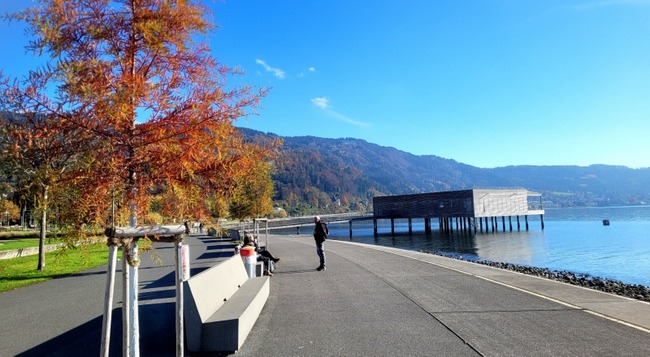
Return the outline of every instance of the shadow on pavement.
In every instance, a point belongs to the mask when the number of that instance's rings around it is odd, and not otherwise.
[[[204,253],[195,259],[198,259],[196,260],[213,259],[224,258],[231,257],[233,254],[233,250],[231,249],[226,250],[221,250],[212,252],[208,252]]]
[[[322,274],[322,272],[317,271],[315,268],[313,269],[294,270],[292,271],[276,270],[274,273],[274,275],[288,275],[293,274],[312,273],[318,273]]]
[[[176,342],[175,333],[175,319],[174,315],[175,303],[164,303],[139,305],[140,343],[140,355],[145,356],[174,356]],[[99,316],[54,338],[17,355],[22,357],[41,356],[94,356],[100,354],[102,322],[103,317]],[[110,345],[110,356],[122,356],[122,308],[113,309]],[[162,295],[155,298],[163,298]]]
[[[94,355],[99,355],[100,351],[99,347],[101,343],[102,315],[91,320],[48,341],[16,355],[21,357],[42,356],[71,356]],[[110,347],[112,356],[121,356],[121,308],[113,310],[112,337]]]

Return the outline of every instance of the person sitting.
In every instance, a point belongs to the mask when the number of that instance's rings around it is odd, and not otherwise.
[[[274,269],[274,264],[278,262],[281,258],[276,257],[269,251],[265,249],[260,249],[255,236],[247,232],[244,236],[244,246],[253,246],[258,255],[257,254],[257,259],[263,261],[265,266],[265,273],[270,276],[273,276],[272,272]],[[274,263],[272,267],[270,261]]]
[[[271,252],[265,249],[260,249],[257,238],[253,235],[249,233],[246,233],[245,236],[244,241],[244,245],[252,245],[255,247],[255,251],[259,253],[258,254],[268,258],[273,261],[277,263],[280,259],[280,258],[275,257]]]

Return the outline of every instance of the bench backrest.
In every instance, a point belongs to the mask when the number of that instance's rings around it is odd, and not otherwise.
[[[185,295],[186,307],[185,312],[192,313],[187,309],[194,310],[198,313],[201,323],[209,317],[224,304],[225,300],[230,298],[248,278],[241,256],[237,254],[202,272],[190,278],[186,283]]]

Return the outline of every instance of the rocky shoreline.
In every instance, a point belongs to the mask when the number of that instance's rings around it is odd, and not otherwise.
[[[462,256],[422,250],[422,252],[462,260],[499,268],[558,281],[618,295],[624,296],[643,301],[650,302],[650,288],[642,285],[634,284],[627,284],[620,281],[597,277],[586,274],[575,273],[568,271],[557,271],[546,268],[533,267],[508,263],[495,262],[483,260],[472,260],[463,258]]]

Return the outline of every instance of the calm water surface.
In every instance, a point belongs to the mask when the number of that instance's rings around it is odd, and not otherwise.
[[[522,218],[522,231],[518,231],[513,220],[514,231],[491,233],[458,233],[448,236],[437,234],[437,220],[433,220],[433,234],[424,235],[423,220],[413,220],[413,235],[408,235],[408,224],[406,220],[396,220],[394,237],[390,231],[390,221],[379,221],[379,236],[373,236],[372,221],[353,223],[353,237],[349,238],[349,224],[330,224],[330,239],[347,240],[414,250],[427,250],[462,256],[467,259],[487,260],[548,268],[554,270],[565,270],[622,281],[626,283],[650,286],[650,206],[630,207],[546,209],[545,226],[543,231],[538,217],[529,217],[529,231],[525,231]],[[610,226],[603,226],[602,219],[610,219]]]

